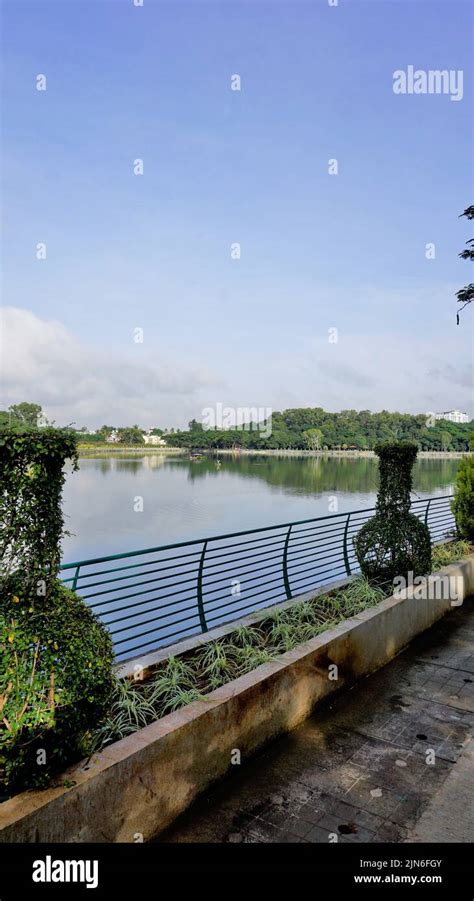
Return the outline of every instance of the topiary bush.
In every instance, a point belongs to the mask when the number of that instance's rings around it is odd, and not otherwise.
[[[20,433],[5,428],[0,435],[0,794],[45,785],[53,774],[87,751],[91,730],[97,728],[107,711],[113,687],[111,637],[82,599],[58,581],[61,539],[64,533],[61,500],[65,464],[68,459],[77,469],[77,454],[74,436],[68,430],[30,429]]]
[[[455,517],[457,533],[459,537],[464,538],[470,541],[474,540],[474,455],[463,456],[459,464],[456,477],[455,496],[452,502],[452,509]]]
[[[369,580],[376,583],[392,582],[396,576],[406,576],[411,571],[415,576],[428,574],[431,570],[431,542],[429,530],[417,517],[410,513],[410,494],[412,487],[412,469],[417,453],[417,445],[406,442],[387,442],[377,445],[374,449],[379,459],[380,486],[376,506],[376,514],[363,526],[354,540],[354,548],[363,575]]]

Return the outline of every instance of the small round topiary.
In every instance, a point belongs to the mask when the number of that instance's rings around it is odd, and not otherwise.
[[[43,610],[36,601],[30,606],[26,597],[13,594],[0,602],[0,777],[3,781],[2,792],[8,794],[27,788],[46,786],[53,775],[88,753],[90,734],[102,721],[109,707],[113,684],[113,654],[111,638],[107,630],[81,598],[57,581]]]
[[[417,453],[417,446],[411,443],[389,442],[375,446],[375,453],[379,456],[380,485],[375,514],[361,529],[354,540],[354,548],[363,575],[372,582],[388,583],[398,576],[406,576],[411,571],[415,577],[431,572],[431,542],[429,528],[410,512],[410,494],[412,486],[412,469]]]
[[[391,582],[397,576],[406,576],[411,571],[415,575],[425,575],[431,571],[431,544],[427,527],[413,514],[408,513],[403,515],[395,514],[388,516],[377,514],[363,526],[354,542],[357,556],[363,575],[370,581],[376,583]]]

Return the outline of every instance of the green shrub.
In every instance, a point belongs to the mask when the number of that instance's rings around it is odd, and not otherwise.
[[[470,455],[462,457],[457,471],[455,491],[455,496],[452,503],[452,509],[455,517],[457,532],[460,537],[469,540],[474,540],[474,455]]]
[[[3,777],[3,790],[9,793],[27,788],[45,786],[54,774],[89,751],[91,730],[99,726],[108,710],[113,686],[112,671],[113,651],[109,634],[82,599],[58,582],[51,591],[49,612],[35,611],[22,602],[26,598],[15,595],[3,601],[0,618],[0,770]]]
[[[379,458],[380,484],[376,507],[376,514],[363,526],[354,540],[354,548],[363,575],[370,581],[377,583],[391,582],[397,576],[406,576],[409,571],[416,576],[431,572],[431,543],[429,530],[417,517],[410,513],[410,494],[412,487],[412,469],[417,453],[417,445],[410,443],[388,442],[377,445],[374,449]]]
[[[432,570],[434,572],[443,567],[460,560],[471,552],[470,542],[463,540],[453,541],[434,546],[432,550]]]

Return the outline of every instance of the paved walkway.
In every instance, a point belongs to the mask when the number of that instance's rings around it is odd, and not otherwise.
[[[468,744],[474,721],[474,605],[472,601],[455,610],[379,672],[367,678],[251,760],[235,768],[231,775],[205,794],[157,840],[163,842],[325,842],[337,840],[347,842],[472,841],[474,837],[470,816],[474,767]]]

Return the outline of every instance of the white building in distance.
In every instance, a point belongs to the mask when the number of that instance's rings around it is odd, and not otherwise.
[[[166,442],[161,436],[155,435],[148,433],[143,434],[144,441],[146,445],[159,446],[166,446]]]
[[[467,414],[458,410],[446,411],[448,412],[436,413],[434,414],[436,420],[444,420],[449,421],[455,423],[465,423],[469,421],[469,418]]]

